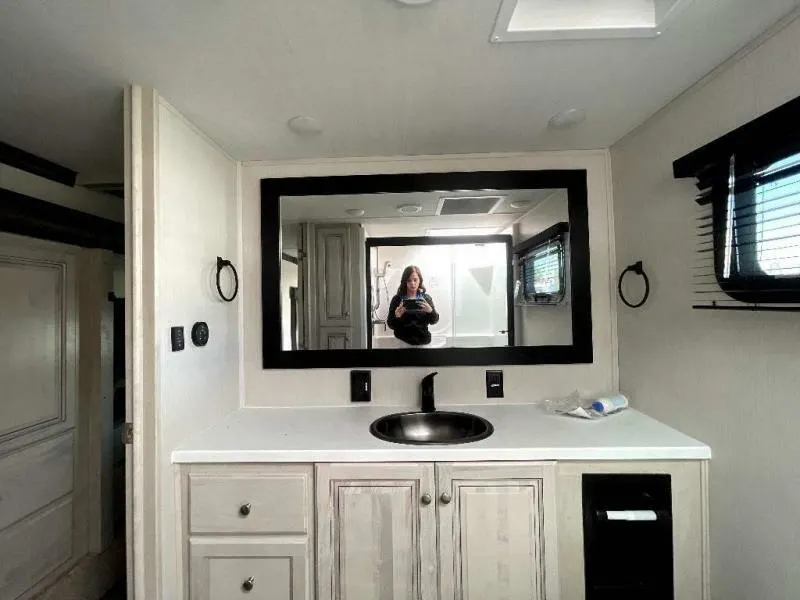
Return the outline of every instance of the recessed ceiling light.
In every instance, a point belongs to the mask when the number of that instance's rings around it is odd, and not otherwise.
[[[571,108],[554,115],[549,121],[549,127],[553,129],[566,129],[583,122],[586,118],[585,111],[575,108]]]
[[[415,6],[424,5],[433,2],[433,0],[395,0],[399,3],[404,5]]]
[[[323,129],[321,123],[316,119],[310,116],[302,115],[298,115],[288,120],[287,125],[291,131],[299,135],[316,135],[321,133]]]
[[[365,210],[364,209],[356,208],[346,209],[346,213],[351,216],[356,217],[360,217],[364,215],[365,214]]]
[[[521,209],[529,207],[531,203],[529,200],[513,200],[508,203],[510,208],[515,209]]]
[[[397,211],[401,214],[406,215],[411,215],[420,213],[422,210],[422,206],[415,204],[405,204],[397,207]]]

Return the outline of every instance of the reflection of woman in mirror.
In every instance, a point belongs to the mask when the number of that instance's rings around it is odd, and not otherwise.
[[[391,300],[388,313],[387,324],[393,331],[396,338],[409,344],[417,346],[430,344],[431,336],[428,326],[439,322],[439,315],[436,311],[431,296],[426,293],[421,272],[417,266],[407,266],[403,272],[397,293]]]

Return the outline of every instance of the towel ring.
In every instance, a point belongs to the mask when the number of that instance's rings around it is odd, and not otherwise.
[[[238,274],[235,267],[230,261],[218,256],[216,264],[216,288],[221,298],[226,302],[232,302],[238,294],[239,284]],[[221,288],[221,275],[222,271],[225,267],[229,267],[233,273],[234,281],[234,289],[232,294],[229,298],[225,296]]]
[[[647,302],[650,292],[650,281],[643,269],[643,261],[639,261],[634,264],[629,266],[621,272],[618,282],[618,293],[620,298],[625,305],[631,308],[639,308]],[[645,286],[645,291],[641,300],[637,303],[631,303],[625,296],[623,290],[623,282],[625,275],[630,272],[639,275],[643,278]]]

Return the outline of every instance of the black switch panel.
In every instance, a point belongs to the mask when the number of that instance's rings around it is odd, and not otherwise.
[[[208,343],[209,337],[209,328],[206,322],[196,322],[193,326],[191,332],[191,338],[194,345],[200,347],[204,346]]]
[[[504,398],[503,383],[503,370],[486,370],[486,394],[487,398]]]
[[[350,371],[351,393],[351,402],[371,402],[371,371],[358,370]]]
[[[184,326],[176,326],[171,328],[170,332],[171,334],[171,348],[173,352],[178,351],[183,351],[185,347]]]

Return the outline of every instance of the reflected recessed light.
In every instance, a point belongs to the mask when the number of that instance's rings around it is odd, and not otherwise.
[[[415,6],[424,5],[433,2],[433,0],[395,0],[399,3],[404,5]]]
[[[513,209],[521,209],[529,207],[531,203],[529,200],[513,200],[508,203],[509,207]]]
[[[549,121],[549,127],[553,129],[564,129],[572,127],[582,122],[586,119],[585,111],[580,109],[572,108],[556,114]]]
[[[415,204],[404,204],[406,205],[401,205],[397,207],[397,211],[401,214],[406,215],[419,214],[422,210],[422,206]]]
[[[360,217],[364,215],[365,214],[365,210],[364,209],[356,208],[346,209],[346,213],[351,216],[356,217]]]
[[[299,135],[315,135],[321,133],[323,129],[321,123],[316,119],[310,116],[298,115],[288,120],[287,125],[291,131]]]

